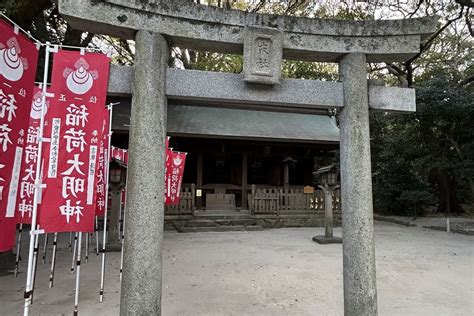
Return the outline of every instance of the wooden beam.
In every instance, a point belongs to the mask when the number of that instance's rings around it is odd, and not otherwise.
[[[242,155],[242,209],[247,209],[247,186],[248,178],[247,180],[248,166],[248,159],[247,152],[243,152]]]

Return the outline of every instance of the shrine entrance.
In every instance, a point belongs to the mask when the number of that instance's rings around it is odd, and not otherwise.
[[[435,18],[377,21],[342,21],[266,15],[204,6],[183,0],[171,1],[160,0],[138,1],[116,0],[58,0],[59,12],[77,29],[135,40],[135,63],[133,68],[112,68],[110,79],[111,92],[132,94],[131,122],[127,197],[128,209],[126,220],[123,275],[121,297],[121,314],[161,314],[162,247],[164,214],[164,184],[156,179],[164,179],[164,145],[167,132],[171,133],[170,111],[183,111],[190,115],[201,113],[203,104],[212,104],[206,130],[226,131],[241,109],[254,111],[231,137],[248,134],[245,126],[259,127],[271,113],[284,113],[289,116],[299,113],[315,112],[326,113],[328,109],[339,111],[343,244],[344,306],[346,315],[377,315],[377,299],[373,221],[369,123],[369,108],[387,111],[415,111],[415,90],[369,84],[367,80],[367,62],[403,61],[419,53],[420,43],[434,32],[436,24]],[[168,67],[170,46],[190,49],[243,55],[243,74],[233,74],[172,69]],[[340,79],[336,82],[289,79],[281,79],[282,59],[339,63]],[[202,135],[203,127],[190,120],[177,120],[177,126],[183,130],[192,127],[196,136]],[[279,124],[269,126],[268,132],[299,131],[297,124],[294,131],[283,119]],[[179,101],[181,106],[169,106]],[[224,111],[231,111],[231,115],[223,115]]]

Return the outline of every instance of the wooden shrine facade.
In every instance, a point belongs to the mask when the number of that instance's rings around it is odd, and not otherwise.
[[[318,188],[313,172],[322,166],[331,163],[333,158],[337,155],[339,131],[333,118],[327,112],[290,114],[286,113],[237,109],[220,109],[203,105],[185,105],[177,102],[168,104],[168,133],[171,137],[170,148],[188,153],[181,193],[181,201],[179,205],[165,207],[165,221],[184,221],[195,218],[195,214],[208,214],[223,212],[232,212],[250,215],[255,218],[266,219],[264,226],[269,227],[289,225],[293,226],[322,225],[324,216],[324,193]],[[113,126],[114,132],[112,141],[115,146],[126,148],[128,144],[128,120],[130,108],[129,98],[116,98],[112,101],[119,101],[120,105],[115,107],[113,118]],[[334,208],[336,212],[336,219],[340,218],[340,199],[338,191],[334,199]]]

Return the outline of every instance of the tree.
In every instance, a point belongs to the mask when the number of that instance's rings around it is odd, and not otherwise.
[[[421,81],[417,87],[417,112],[409,115],[380,113],[372,113],[371,127],[372,131],[373,170],[376,174],[374,186],[376,204],[379,208],[401,213],[409,213],[409,208],[420,211],[424,204],[434,204],[430,194],[436,193],[438,197],[438,212],[457,213],[463,211],[458,199],[465,201],[474,198],[473,182],[474,176],[474,131],[471,126],[474,118],[473,89],[453,80],[451,75],[442,68],[431,72],[430,78]]]
[[[75,29],[59,14],[55,0],[37,0],[33,1],[27,0],[3,0],[0,4],[0,11],[6,15],[12,20],[25,30],[30,32],[31,35],[42,42],[49,42],[53,44],[59,44],[80,47],[100,48],[106,45],[113,47],[115,51],[113,55],[113,62],[120,64],[131,64],[133,59],[133,44],[124,40],[102,35],[85,32]],[[44,54],[42,50],[40,57],[39,68],[41,69],[43,62]]]

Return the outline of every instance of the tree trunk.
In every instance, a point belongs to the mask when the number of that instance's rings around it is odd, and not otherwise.
[[[474,202],[474,180],[470,179],[469,181],[470,189],[470,197],[472,202]]]
[[[438,205],[437,212],[454,213],[463,213],[464,211],[459,202],[456,195],[456,182],[454,176],[451,176],[445,169],[439,170],[435,168],[430,171],[429,178],[430,183],[437,188],[439,204]]]
[[[46,8],[50,7],[52,3],[51,0],[37,0],[33,1],[27,0],[11,0],[9,4],[6,7],[6,14],[21,27],[27,30],[31,29],[31,24]]]

